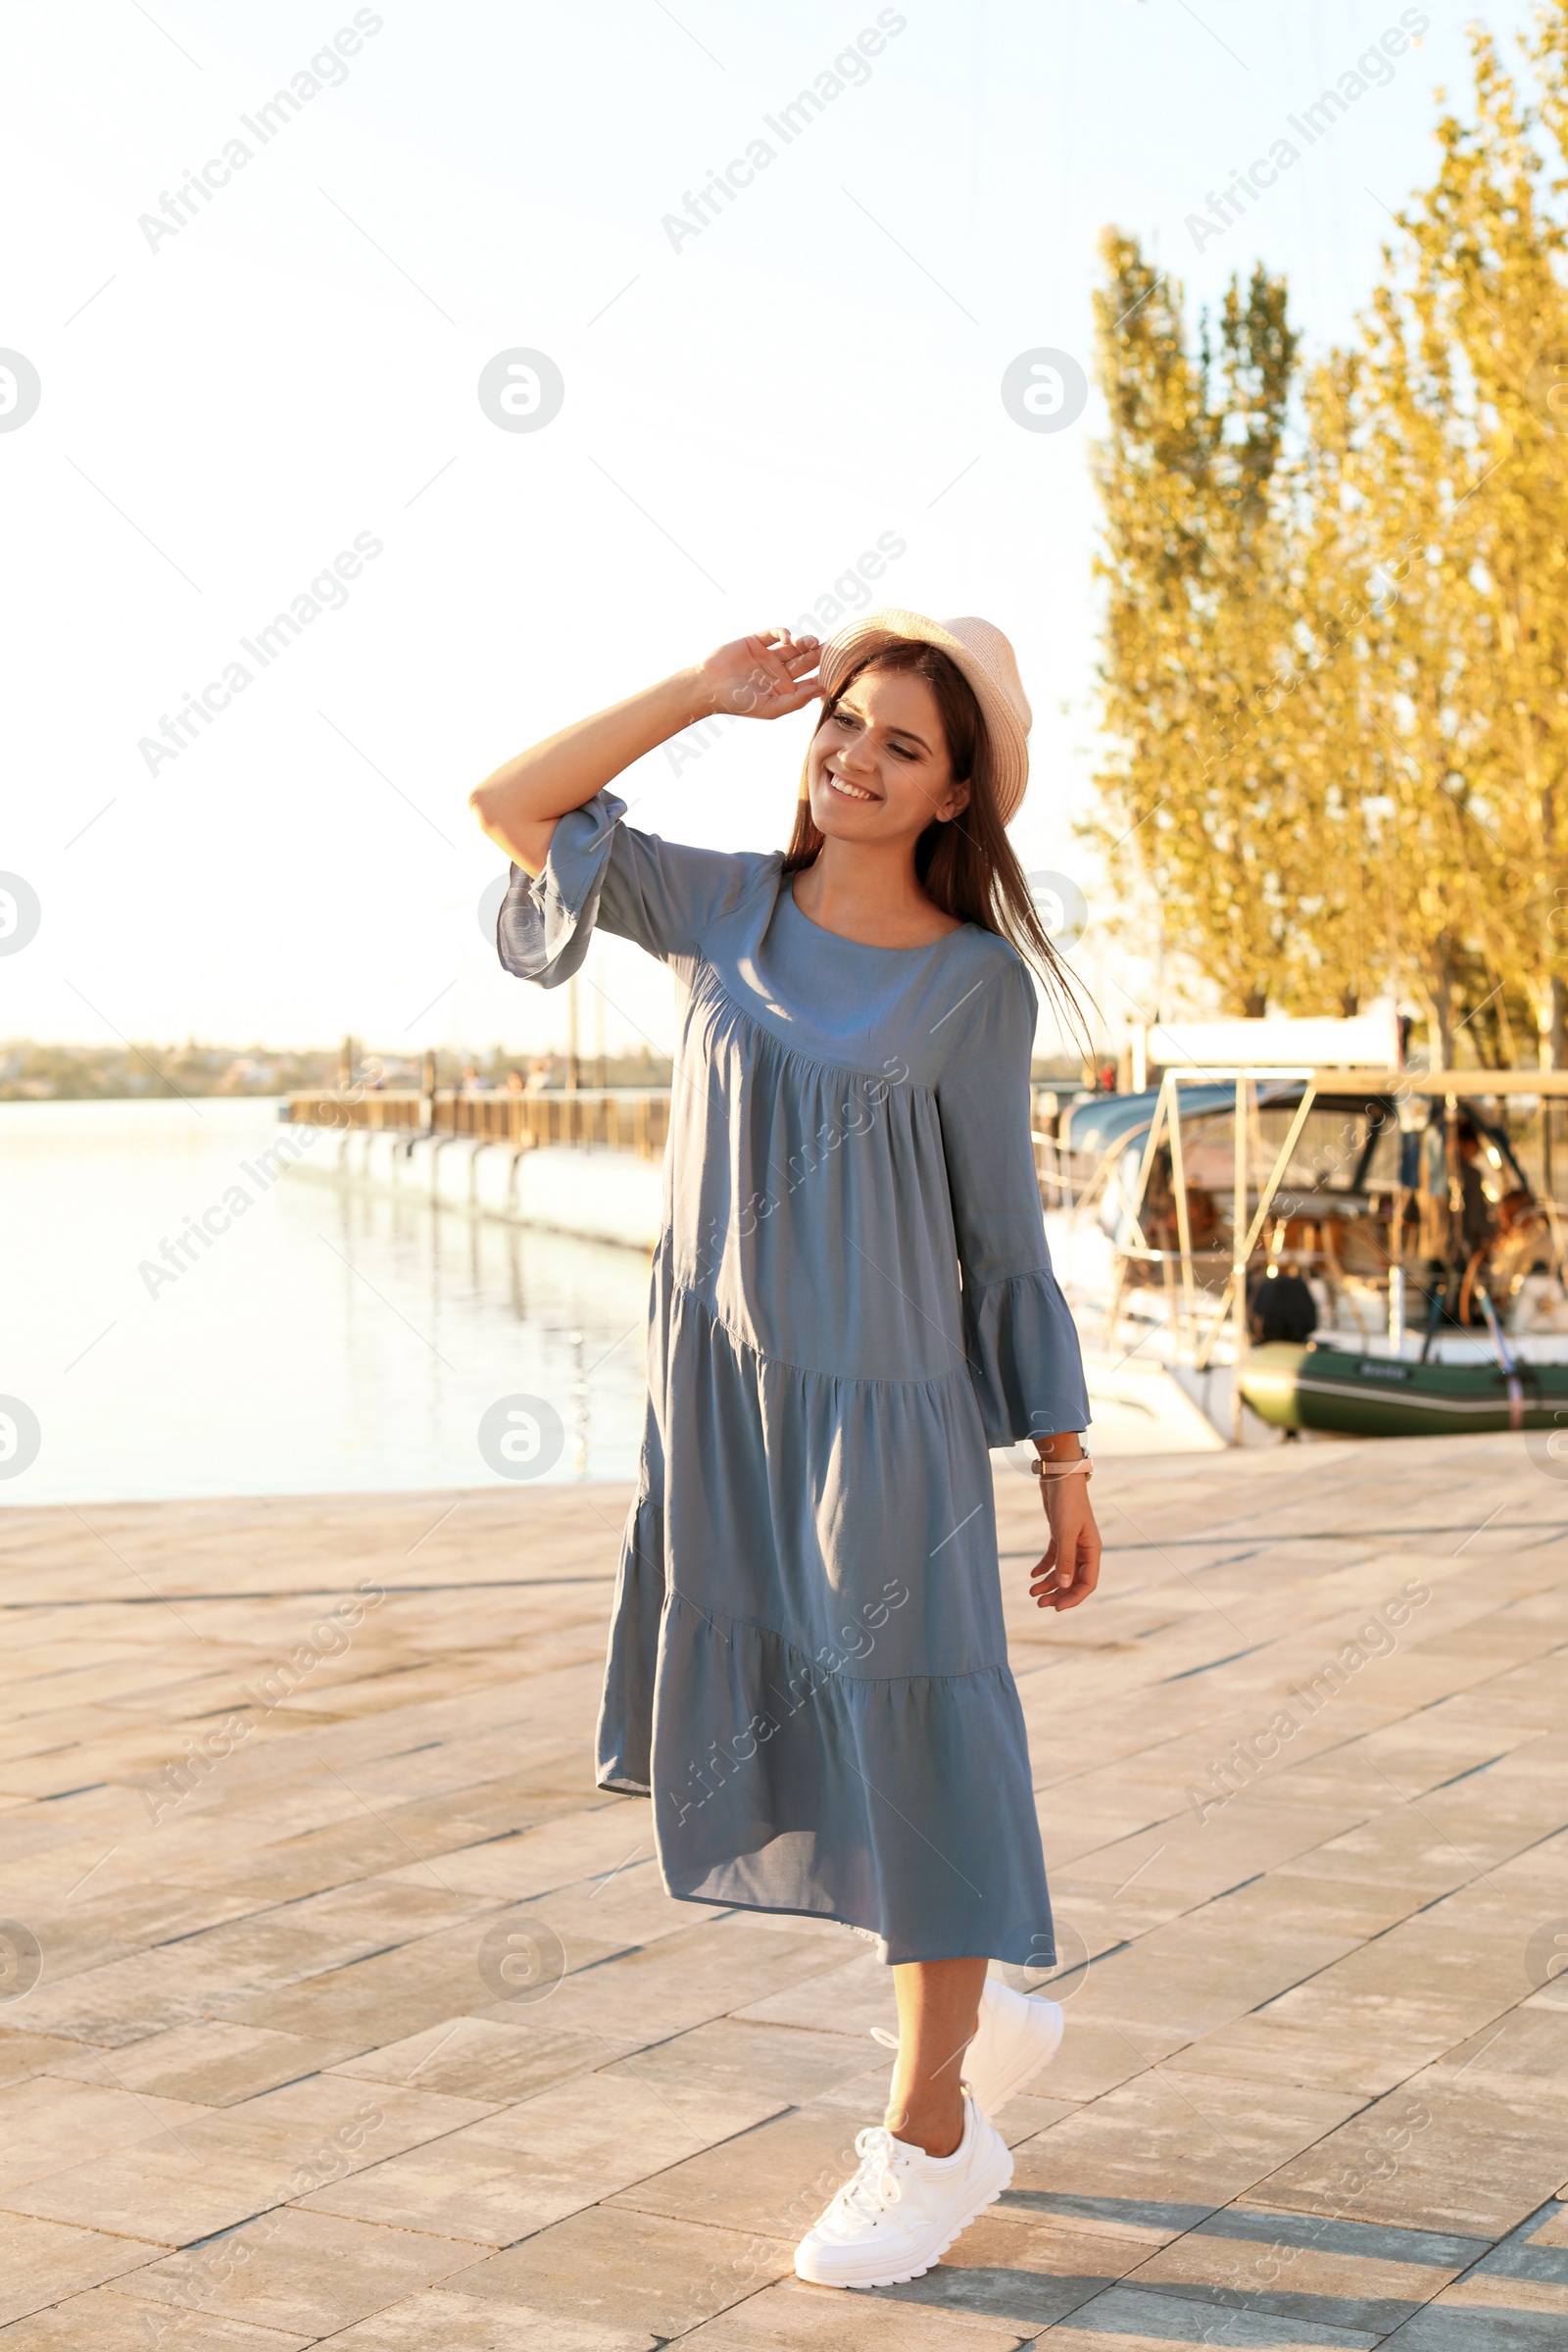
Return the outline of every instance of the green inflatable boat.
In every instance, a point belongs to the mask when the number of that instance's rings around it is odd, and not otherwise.
[[[1568,1430],[1568,1363],[1455,1363],[1372,1356],[1330,1346],[1275,1343],[1255,1347],[1243,1365],[1242,1396],[1263,1420],[1277,1427],[1374,1437],[1481,1433],[1514,1430]]]

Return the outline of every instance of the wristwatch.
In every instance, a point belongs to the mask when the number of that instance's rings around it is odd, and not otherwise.
[[[1030,1473],[1045,1481],[1080,1474],[1087,1479],[1093,1476],[1092,1456],[1083,1444],[1080,1432],[1080,1453],[1076,1458],[1063,1461],[1036,1454]]]

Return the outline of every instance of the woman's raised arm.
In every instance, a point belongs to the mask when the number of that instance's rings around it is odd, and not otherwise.
[[[566,728],[507,761],[473,791],[469,801],[485,833],[531,876],[543,871],[558,818],[580,807],[642,757],[704,717],[723,713],[766,719],[798,710],[820,693],[815,674],[819,647],[815,637],[797,639],[785,630],[768,630],[726,645],[701,662]]]

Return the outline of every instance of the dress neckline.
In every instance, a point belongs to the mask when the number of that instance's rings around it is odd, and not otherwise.
[[[921,946],[903,948],[884,947],[875,943],[858,941],[819,925],[798,906],[793,893],[793,874],[782,877],[779,899],[799,920],[820,938],[830,939],[846,947],[881,956],[923,956],[947,945],[949,941],[976,927],[965,920],[955,930]]]

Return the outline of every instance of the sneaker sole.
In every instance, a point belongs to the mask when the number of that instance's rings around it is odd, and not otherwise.
[[[939,2261],[956,2239],[1010,2185],[1014,2168],[1010,2150],[1004,2150],[1004,2169],[999,2166],[993,2183],[983,2191],[943,2242],[931,2250],[926,2260],[918,2265],[866,2278],[819,2278],[797,2258],[794,2274],[806,2282],[836,2288],[862,2291],[908,2282],[923,2276]]]
[[[1056,2055],[1064,2036],[1064,2015],[1059,2004],[1054,2004],[1056,2008],[1054,2031],[1047,2044],[1039,2044],[1002,2080],[1000,2087],[990,2093],[989,2099],[977,2095],[977,2103],[989,2121],[1027,2085]]]

